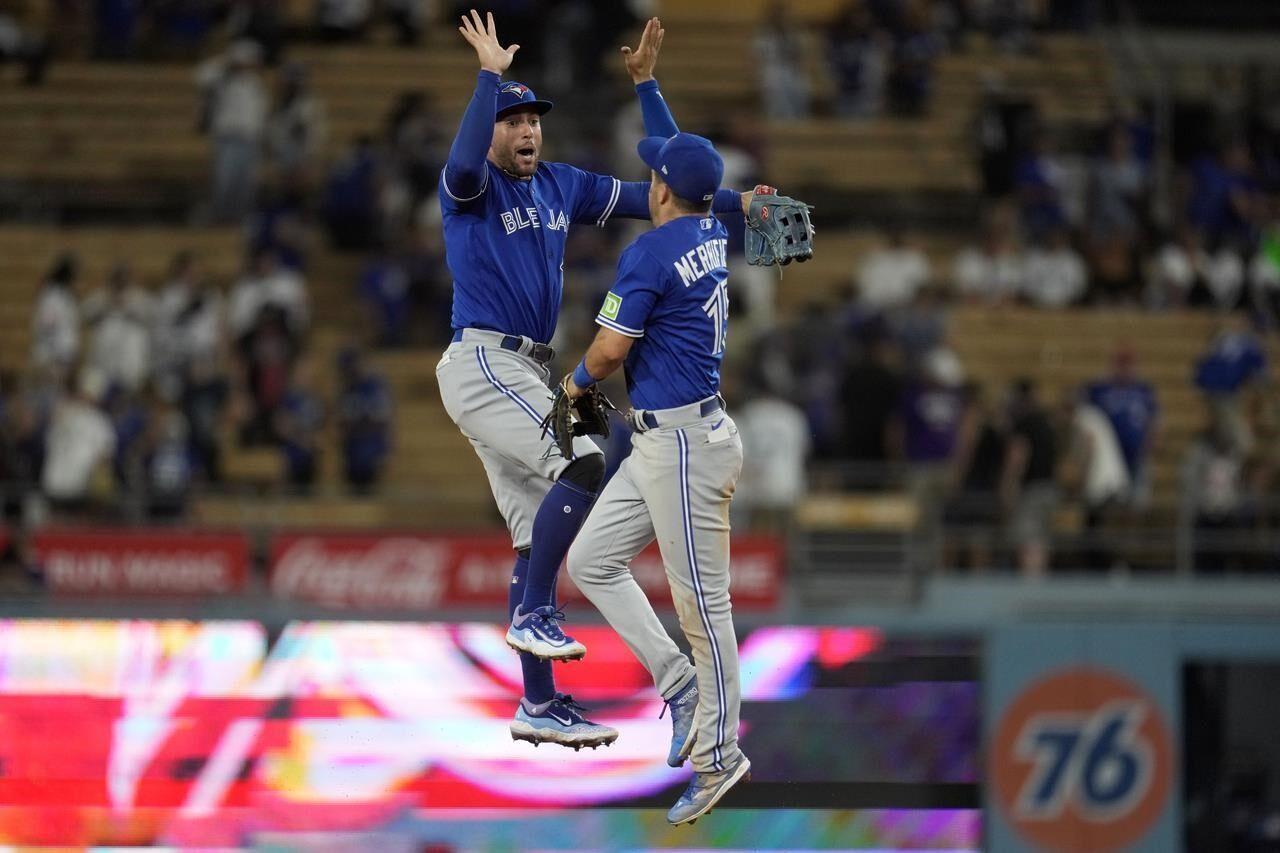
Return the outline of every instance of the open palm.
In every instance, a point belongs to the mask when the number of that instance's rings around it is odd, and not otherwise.
[[[501,75],[511,65],[515,53],[521,46],[514,44],[504,49],[498,42],[496,27],[492,13],[487,13],[484,22],[476,10],[472,9],[469,17],[465,15],[461,17],[462,26],[458,28],[463,37],[476,51],[482,70],[490,71]]]

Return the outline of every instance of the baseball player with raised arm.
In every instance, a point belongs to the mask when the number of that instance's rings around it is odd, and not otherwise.
[[[476,51],[481,70],[439,182],[446,256],[453,277],[452,340],[436,368],[444,408],[479,455],[517,553],[510,589],[508,643],[521,652],[524,693],[510,728],[513,737],[535,743],[552,742],[576,748],[609,744],[618,737],[615,729],[589,721],[572,698],[556,692],[550,661],[581,658],[586,648],[560,630],[554,582],[561,562],[598,492],[605,471],[602,453],[587,437],[573,439],[568,459],[536,428],[551,407],[548,365],[562,292],[565,241],[570,224],[603,225],[613,217],[649,218],[648,182],[626,183],[564,164],[541,162],[542,116],[553,107],[523,84],[501,80],[519,46],[501,47],[491,13],[484,21],[473,9],[458,29]],[[671,135],[676,127],[651,75],[663,33],[656,19],[649,21],[638,49],[622,49],[639,95],[648,133]],[[722,212],[747,208],[750,196],[725,190],[714,195],[713,209]]]
[[[574,372],[563,380],[553,408],[578,397],[623,365],[633,410],[629,418],[634,431],[632,451],[605,488],[567,556],[570,575],[651,674],[672,712],[674,734],[667,762],[678,767],[689,753],[696,775],[667,815],[672,824],[690,823],[710,810],[731,787],[749,775],[750,762],[738,747],[739,703],[738,655],[729,596],[729,506],[742,465],[742,444],[719,394],[719,369],[724,354],[728,314],[727,233],[710,211],[723,172],[723,162],[708,140],[688,133],[642,139],[638,153],[653,171],[648,203],[654,228],[641,236],[621,254],[616,282],[597,315],[598,334]],[[693,666],[670,638],[627,566],[656,536],[680,623],[693,651]]]

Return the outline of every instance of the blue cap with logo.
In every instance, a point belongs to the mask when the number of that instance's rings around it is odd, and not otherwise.
[[[709,140],[700,136],[683,132],[671,137],[648,137],[641,140],[637,147],[639,155],[644,162],[657,172],[679,197],[690,202],[711,201],[722,180],[724,168],[722,159]]]
[[[540,115],[544,114],[552,109],[553,105],[550,101],[537,98],[533,91],[527,86],[521,83],[513,81],[501,83],[498,93],[495,116],[495,121],[503,118],[506,113],[519,109],[531,108]]]

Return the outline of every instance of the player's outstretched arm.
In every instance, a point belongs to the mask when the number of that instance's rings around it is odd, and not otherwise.
[[[519,44],[503,48],[498,41],[493,17],[490,12],[483,23],[476,10],[471,10],[470,16],[462,16],[459,31],[463,37],[476,51],[480,66],[476,90],[464,114],[460,127],[451,147],[444,175],[445,190],[457,201],[470,200],[484,191],[487,173],[485,162],[492,138],[500,76],[510,66]]]
[[[624,45],[621,49],[626,69],[634,84],[641,106],[646,135],[669,137],[678,133],[679,129],[660,91],[654,75],[654,71],[665,32],[659,19],[655,17],[647,21],[638,46],[634,50]]]

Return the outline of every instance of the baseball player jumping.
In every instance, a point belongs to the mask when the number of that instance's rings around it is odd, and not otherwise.
[[[568,459],[537,427],[551,408],[548,365],[562,292],[565,239],[571,223],[603,225],[612,217],[649,218],[649,183],[623,182],[564,164],[541,162],[542,116],[553,107],[521,83],[501,81],[519,46],[501,47],[491,13],[484,21],[473,9],[458,29],[476,51],[481,71],[439,182],[447,262],[453,276],[452,341],[436,368],[444,408],[479,455],[517,553],[510,590],[508,644],[520,651],[525,692],[510,728],[513,738],[578,747],[612,744],[618,731],[585,719],[582,707],[555,690],[550,661],[582,658],[586,648],[560,630],[554,582],[567,550],[597,496],[605,468],[601,452],[587,437],[573,439]],[[647,133],[669,136],[676,127],[651,75],[663,34],[657,19],[649,21],[637,50],[622,49],[642,106]],[[714,212],[746,209],[752,196],[722,189],[711,200]]]
[[[565,378],[553,407],[567,405],[624,364],[629,397],[636,408],[629,417],[634,433],[632,451],[606,487],[568,554],[569,574],[652,675],[673,714],[674,734],[667,763],[678,767],[690,753],[696,776],[667,815],[672,824],[690,823],[710,810],[731,787],[749,775],[750,762],[738,747],[739,699],[738,657],[729,596],[729,506],[742,465],[742,444],[719,394],[719,369],[725,348],[728,308],[725,227],[711,215],[711,203],[723,174],[723,161],[706,138],[683,133],[641,140],[638,153],[653,171],[649,202],[654,229],[641,236],[620,255],[617,280],[597,316],[598,334],[574,372]],[[691,645],[697,672],[669,636],[627,566],[657,536],[681,626]]]

